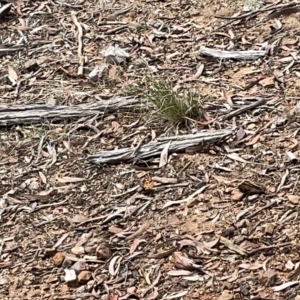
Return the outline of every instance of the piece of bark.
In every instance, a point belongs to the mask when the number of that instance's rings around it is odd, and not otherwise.
[[[250,60],[256,60],[257,58],[265,56],[266,52],[267,51],[262,50],[254,51],[256,50],[236,51],[228,51],[216,49],[208,48],[204,46],[201,46],[199,52],[202,55],[210,56],[221,59],[229,59]]]
[[[164,137],[160,137],[152,141],[147,144],[143,145],[138,148],[125,148],[107,151],[102,151],[94,155],[92,155],[87,158],[90,162],[98,164],[111,164],[123,162],[131,162],[135,160],[139,160],[150,159],[148,158],[159,156],[163,150],[167,143],[170,143],[168,151],[169,154],[183,151],[187,148],[198,145],[204,145],[204,146],[209,144],[218,143],[232,135],[235,130],[233,127],[232,129],[228,129],[212,131],[203,131],[196,134],[192,134],[179,136]]]
[[[128,97],[116,97],[109,100],[101,100],[94,103],[89,103],[72,106],[39,105],[0,105],[0,126],[9,126],[21,124],[30,124],[41,123],[45,121],[54,119],[59,120],[73,118],[78,118],[96,115],[102,116],[111,113],[116,112],[123,109],[127,109],[143,105],[140,99]]]

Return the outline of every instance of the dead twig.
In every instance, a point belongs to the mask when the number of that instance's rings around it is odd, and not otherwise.
[[[248,251],[248,255],[252,255],[256,253],[261,251],[265,251],[278,248],[288,246],[294,245],[290,242],[284,242],[286,243],[274,244],[276,245],[263,246],[250,251]]]
[[[84,58],[83,53],[83,45],[82,41],[83,35],[83,30],[81,25],[78,21],[76,16],[76,12],[74,11],[71,12],[72,19],[78,30],[78,56],[79,60],[78,75],[83,75]]]
[[[255,60],[266,55],[266,51],[265,50],[261,50],[255,51],[256,50],[236,51],[228,51],[216,49],[208,48],[204,46],[201,46],[199,52],[200,56],[201,55],[211,56],[220,59],[230,59],[251,60]]]
[[[103,116],[112,112],[116,112],[122,109],[126,109],[134,107],[138,109],[137,105],[141,106],[141,101],[135,98],[123,97],[116,97],[109,100],[100,100],[94,103],[89,103],[72,106],[39,105],[0,105],[0,126],[11,126],[21,124],[26,124],[41,123],[47,120],[55,119],[60,120],[73,118],[86,117],[96,115]]]
[[[221,121],[223,121],[231,119],[233,117],[240,115],[240,114],[259,106],[264,104],[266,103],[266,99],[261,99],[256,102],[250,104],[242,107],[236,110],[231,112],[226,115],[221,117],[220,120]]]

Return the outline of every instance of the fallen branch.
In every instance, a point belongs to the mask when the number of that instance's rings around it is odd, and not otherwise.
[[[266,52],[265,50],[261,50],[255,51],[256,50],[236,51],[232,51],[218,50],[210,48],[204,47],[206,46],[201,46],[199,52],[200,55],[212,56],[213,57],[221,59],[233,59],[250,60],[254,60],[260,57],[261,57],[265,56]]]
[[[205,145],[219,142],[232,135],[235,129],[223,129],[225,130],[210,131],[200,132],[196,134],[182,135],[183,136],[162,137],[158,138],[145,145],[141,145],[138,149],[136,148],[127,148],[119,149],[108,151],[102,151],[97,154],[89,156],[88,159],[90,162],[98,164],[110,164],[124,162],[131,162],[135,160],[142,160],[147,159],[153,157],[159,156],[167,144],[170,143],[168,151],[169,154],[182,151],[190,147],[198,145]]]
[[[257,107],[266,103],[267,102],[266,99],[259,99],[258,97],[258,101],[242,107],[225,115],[220,118],[220,121],[223,121],[228,120],[245,112],[249,110],[251,110]]]
[[[140,99],[127,97],[116,97],[109,100],[101,100],[94,103],[88,103],[75,106],[63,106],[41,105],[0,105],[0,126],[10,126],[20,124],[28,124],[41,123],[47,120],[55,119],[58,120],[91,116],[96,115],[102,116],[108,113],[116,112],[120,110],[132,108],[142,104]]]
[[[0,45],[0,57],[3,56],[11,54],[13,54],[18,51],[24,50],[25,48],[24,46],[20,45]]]
[[[216,16],[214,17],[219,19],[234,20],[238,20],[249,17],[256,16],[257,14],[269,11],[279,9],[283,9],[289,7],[298,5],[300,3],[294,2],[293,2],[282,4],[278,4],[283,1],[279,0],[274,4],[269,5],[264,8],[259,9],[248,12],[239,16],[228,17],[224,16]]]

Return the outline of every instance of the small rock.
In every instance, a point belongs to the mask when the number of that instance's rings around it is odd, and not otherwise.
[[[76,284],[77,283],[77,279],[75,270],[71,269],[66,269],[64,270],[65,272],[64,281],[69,285],[67,286],[72,286]]]
[[[0,285],[5,285],[9,283],[8,279],[5,277],[0,277]]]
[[[240,290],[241,294],[245,296],[249,296],[250,294],[249,287],[246,285],[242,285],[240,288]]]
[[[236,230],[233,226],[229,226],[225,228],[223,228],[222,233],[223,236],[225,237],[229,237],[233,236]]]
[[[26,69],[30,70],[37,69],[38,67],[38,63],[36,59],[32,59],[27,61],[26,61],[24,65]]]
[[[44,250],[44,257],[46,258],[53,257],[55,255],[56,251],[55,249],[51,248],[47,248],[45,249]]]
[[[220,296],[219,295],[218,300],[232,300],[234,296],[233,297],[233,293],[227,290],[224,290]]]
[[[275,285],[277,279],[277,275],[275,271],[271,269],[268,269],[268,270],[260,272],[260,283],[264,286],[269,287]]]
[[[65,258],[64,254],[61,252],[57,252],[53,257],[53,261],[54,265],[58,267],[61,266]]]
[[[271,223],[267,223],[265,229],[265,233],[271,235],[272,235],[274,231],[276,226],[274,225],[276,224]]]
[[[288,199],[291,203],[296,205],[299,204],[299,196],[297,195],[293,195],[289,194],[288,196],[287,194]]]
[[[81,271],[85,270],[87,268],[86,261],[84,260],[80,260],[76,262],[72,267],[72,269],[74,269],[78,274]]]
[[[91,281],[92,276],[92,273],[89,271],[81,271],[78,276],[78,283],[83,284],[87,283],[90,279]]]
[[[76,255],[80,255],[85,253],[84,247],[82,246],[76,246],[72,248],[71,251],[72,253]]]
[[[98,259],[105,260],[109,259],[112,254],[111,249],[104,245],[99,245],[101,246],[98,246],[96,250],[96,254]]]
[[[78,261],[78,258],[75,256],[70,254],[66,254],[65,257],[64,261],[63,262],[63,268],[70,268],[74,263],[74,262]]]
[[[85,249],[85,253],[88,254],[95,253],[96,249],[96,247],[94,246],[86,246]]]
[[[256,126],[256,124],[252,123],[250,123],[247,127],[248,130],[251,130],[255,128]]]
[[[295,266],[293,262],[289,260],[285,265],[285,268],[290,271],[294,269]]]
[[[234,189],[233,191],[232,189],[231,195],[231,199],[235,201],[239,201],[243,198],[244,194],[238,190]]]
[[[247,235],[248,233],[248,229],[246,228],[242,228],[241,231],[242,236],[243,235]]]
[[[223,285],[223,289],[230,290],[234,289],[233,288],[233,287],[232,283],[228,282],[224,282]]]

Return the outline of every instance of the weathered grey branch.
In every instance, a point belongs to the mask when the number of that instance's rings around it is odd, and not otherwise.
[[[57,120],[82,117],[96,115],[100,116],[117,111],[134,107],[143,106],[140,99],[128,97],[116,97],[109,100],[101,100],[94,103],[88,103],[75,106],[30,105],[0,105],[0,126],[9,126],[19,124],[27,124],[40,123],[46,120],[57,119]]]
[[[242,107],[234,111],[232,111],[226,115],[222,116],[220,119],[220,121],[223,121],[228,120],[245,112],[249,110],[251,110],[257,107],[266,103],[268,101],[265,99],[260,99],[258,96],[258,101]]]
[[[152,141],[147,144],[143,145],[138,148],[127,148],[119,149],[108,151],[102,151],[94,155],[92,155],[87,158],[90,162],[98,164],[113,164],[123,162],[131,162],[135,160],[142,160],[157,156],[159,156],[167,144],[170,143],[168,150],[169,154],[177,152],[181,152],[187,148],[199,145],[206,145],[215,143],[219,142],[232,135],[234,131],[234,127],[229,129],[220,130],[214,131],[205,131],[194,134],[184,135],[180,136],[162,137],[156,139]]]
[[[266,52],[267,51],[261,50],[257,51],[253,50],[243,51],[232,51],[218,50],[210,48],[204,47],[206,46],[201,46],[199,52],[201,55],[205,55],[210,56],[221,59],[233,59],[250,60],[254,60],[260,57],[261,57],[265,56]]]

